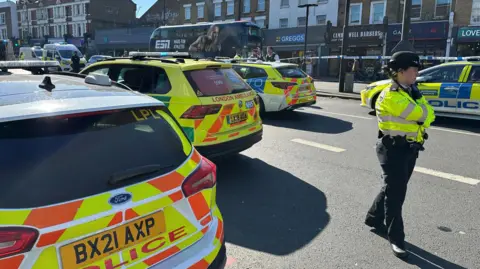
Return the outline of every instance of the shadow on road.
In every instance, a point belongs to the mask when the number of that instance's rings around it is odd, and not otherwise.
[[[242,155],[229,159],[217,161],[218,173],[217,201],[225,221],[225,238],[227,242],[250,249],[276,255],[288,255],[310,243],[329,223],[330,217],[326,211],[327,205],[326,197],[321,191],[289,173],[272,166],[259,159],[253,159]]]
[[[325,133],[336,134],[343,133],[349,131],[353,129],[352,123],[347,121],[322,115],[298,111],[284,111],[286,112],[270,113],[262,119],[264,124],[279,127],[294,129],[313,132],[321,133]]]
[[[412,244],[405,241],[405,245],[410,255],[403,261],[410,264],[415,265],[419,268],[424,269],[468,269],[454,263],[448,261],[435,255]],[[385,239],[387,239],[385,235],[380,233],[375,230],[370,231]]]
[[[480,124],[478,120],[461,119],[457,118],[437,117],[436,117],[435,121],[433,124],[434,127],[438,127],[449,128],[459,130],[467,131],[476,133],[480,133]]]

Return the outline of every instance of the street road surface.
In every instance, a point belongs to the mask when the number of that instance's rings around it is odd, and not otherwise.
[[[288,268],[356,268],[480,268],[480,212],[479,208],[480,172],[479,158],[480,146],[480,122],[439,119],[437,125],[429,131],[430,139],[426,144],[426,152],[421,152],[417,167],[410,183],[404,210],[406,237],[411,254],[407,262],[394,257],[386,240],[370,231],[363,223],[366,212],[381,186],[380,169],[374,150],[377,134],[376,121],[367,109],[359,107],[358,101],[322,98],[316,106],[289,113],[279,113],[264,120],[264,138],[260,143],[231,160],[218,161],[218,203],[224,217],[228,257],[227,269]]]

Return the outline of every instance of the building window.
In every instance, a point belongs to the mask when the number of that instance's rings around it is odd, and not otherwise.
[[[2,28],[0,32],[0,39],[7,39],[8,37],[7,29],[6,28]]]
[[[289,0],[281,0],[281,4],[280,7],[283,8],[288,8],[289,6]]]
[[[352,25],[357,25],[361,24],[361,23],[362,3],[358,3],[354,4],[351,4],[350,7],[350,11],[349,24]]]
[[[214,9],[215,15],[215,17],[220,17],[221,15],[221,3],[215,3]]]
[[[261,18],[263,19],[256,19],[256,23],[259,27],[264,28],[265,28],[265,19]]]
[[[227,15],[233,15],[234,13],[234,1],[227,1],[227,11],[226,9]]]
[[[385,2],[381,1],[382,2],[371,2],[370,13],[370,24],[379,24],[383,23],[383,19],[385,15],[385,6],[386,8]]]
[[[298,5],[301,5],[308,4],[308,0],[298,0]]]
[[[328,2],[328,0],[317,0],[317,3],[320,4],[327,4]]]
[[[190,20],[191,18],[191,7],[190,5],[188,6],[184,6],[185,20]]]
[[[73,16],[80,16],[85,14],[85,9],[84,4],[76,4],[72,6],[72,10]]]
[[[0,13],[0,25],[2,25],[6,24],[6,17],[5,13]]]
[[[243,13],[249,13],[251,11],[250,8],[250,0],[244,0],[243,3]]]
[[[326,25],[326,17],[328,16],[324,15],[317,15],[316,17],[317,25]]]
[[[65,7],[63,6],[59,7],[54,7],[54,18],[64,18],[65,16]]]
[[[480,0],[473,0],[472,7],[471,20],[471,24],[476,24],[476,25],[480,24]]]
[[[297,20],[297,27],[301,27],[306,25],[306,17],[298,17]]]
[[[202,19],[204,18],[204,3],[197,3],[197,18]]]
[[[288,28],[288,18],[283,18],[279,20],[279,28]]]
[[[435,17],[448,17],[450,12],[451,2],[451,0],[436,0],[435,15]]]
[[[258,0],[257,9],[257,11],[265,11],[265,0]]]
[[[420,19],[421,16],[422,0],[412,0],[411,7],[411,18],[414,19]],[[403,12],[403,7],[402,10]]]
[[[47,10],[46,8],[44,8],[36,10],[36,14],[37,20],[46,20],[48,19],[48,15]]]

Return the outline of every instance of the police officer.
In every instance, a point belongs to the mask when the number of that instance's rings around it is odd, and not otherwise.
[[[276,54],[273,50],[271,46],[268,46],[267,49],[267,53],[266,58],[265,56],[267,62],[276,62],[280,61],[280,59],[278,55],[279,54]]]
[[[402,208],[406,195],[407,185],[415,166],[419,151],[424,151],[423,145],[428,136],[425,131],[435,119],[433,108],[428,103],[417,88],[415,83],[420,63],[419,57],[412,52],[401,51],[393,54],[384,70],[392,80],[390,84],[379,96],[376,103],[376,112],[378,121],[379,137],[376,146],[376,153],[382,169],[382,176],[384,184],[368,212],[364,223],[380,232],[386,232],[394,255],[400,258],[408,257],[405,247],[405,238],[402,214]]]

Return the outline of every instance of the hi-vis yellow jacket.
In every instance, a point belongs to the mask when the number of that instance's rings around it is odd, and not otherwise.
[[[406,92],[402,89],[394,82],[393,82],[383,90],[376,102],[376,111],[378,122],[378,128],[384,135],[393,136],[405,136],[408,141],[423,143],[424,139],[425,129],[430,127],[431,123],[435,120],[434,110],[428,103],[424,97],[415,100]]]

